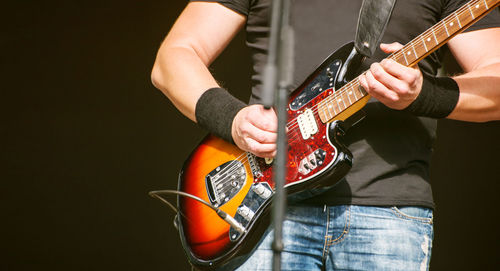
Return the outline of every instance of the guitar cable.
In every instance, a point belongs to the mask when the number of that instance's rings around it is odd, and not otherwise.
[[[195,200],[207,206],[216,212],[217,215],[241,234],[246,233],[246,228],[237,221],[230,215],[206,201],[198,197],[181,191],[173,190],[158,190],[156,191],[150,191],[148,194],[152,197],[157,199],[164,203],[172,209],[178,214],[184,215],[172,204],[161,196],[165,194],[173,194],[190,198]]]

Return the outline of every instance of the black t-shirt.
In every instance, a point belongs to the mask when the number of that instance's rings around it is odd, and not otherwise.
[[[363,110],[367,113],[365,119],[347,131],[345,140],[354,157],[353,167],[344,180],[328,191],[305,202],[321,204],[398,205],[414,205],[434,207],[429,177],[429,166],[436,127],[436,120],[412,116],[408,113],[392,110],[372,98]],[[318,0],[293,0],[290,20],[295,33],[294,74],[294,88],[299,86],[312,71],[329,55],[336,49],[354,39],[358,15],[362,0],[340,1]],[[399,0],[396,4],[382,41],[386,43],[397,41],[404,45],[468,1],[456,0]],[[208,2],[217,2],[247,17],[246,31],[247,43],[252,52],[253,66],[251,103],[259,103],[262,84],[262,71],[265,63],[268,43],[270,10],[271,0],[216,0]],[[421,70],[435,75],[440,66],[440,52],[439,50],[419,62]],[[471,27],[467,31],[500,26],[500,15],[497,9]],[[372,58],[364,63],[363,71],[367,69],[372,62],[382,60],[386,56],[379,49]]]

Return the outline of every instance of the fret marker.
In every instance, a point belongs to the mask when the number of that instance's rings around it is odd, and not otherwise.
[[[409,55],[412,53],[409,51],[406,53]]]
[[[476,8],[479,8],[481,6],[478,4],[477,3]]]
[[[341,102],[342,100],[340,98],[336,101]]]
[[[431,40],[430,36],[428,39],[427,37],[427,41],[430,42]]]
[[[454,23],[452,22],[448,25],[453,26]]]

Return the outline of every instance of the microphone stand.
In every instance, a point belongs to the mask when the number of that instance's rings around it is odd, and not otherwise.
[[[284,190],[285,180],[287,172],[287,153],[288,147],[286,129],[287,120],[288,92],[288,87],[291,85],[293,73],[293,32],[289,24],[290,4],[290,0],[272,0],[272,6],[270,39],[267,63],[264,68],[263,91],[263,103],[265,107],[269,109],[274,105],[274,98],[277,97],[276,108],[278,120],[277,154],[274,160],[274,164],[273,168],[275,188],[275,195],[272,212],[274,231],[274,240],[272,245],[273,251],[273,270],[277,271],[281,270],[281,252],[283,251],[282,230],[282,226],[285,214],[286,204],[286,196]]]

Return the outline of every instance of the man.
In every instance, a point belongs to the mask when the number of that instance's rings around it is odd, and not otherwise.
[[[374,98],[365,106],[366,118],[349,130],[346,137],[347,145],[354,155],[354,166],[344,180],[326,192],[288,207],[284,228],[283,270],[427,270],[429,265],[433,238],[432,219],[433,202],[429,179],[429,164],[437,117],[469,121],[500,120],[500,49],[500,17],[497,10],[470,28],[468,32],[460,34],[448,42],[448,47],[466,73],[453,77],[434,77],[440,65],[440,53],[434,53],[419,63],[418,67],[406,67],[393,61],[383,60],[387,53],[394,52],[466,2],[459,0],[406,0],[397,2],[379,50],[362,68],[368,71],[360,77],[361,86]],[[265,110],[259,103],[262,80],[261,74],[267,51],[268,34],[269,0],[221,0],[217,1],[193,1],[187,5],[161,46],[152,73],[152,79],[155,86],[162,90],[183,114],[215,134],[260,157],[273,157],[276,152],[276,116],[273,110]],[[295,88],[335,49],[354,38],[357,18],[361,1],[298,0],[293,2],[291,19],[296,41],[294,83]],[[248,44],[252,51],[254,71],[252,75],[253,87],[249,107],[242,104],[220,87],[207,68],[222,51],[238,31],[245,26]],[[238,270],[270,270],[272,261],[272,232],[268,231],[254,252],[247,258],[233,260],[222,269],[232,270],[242,263]]]

